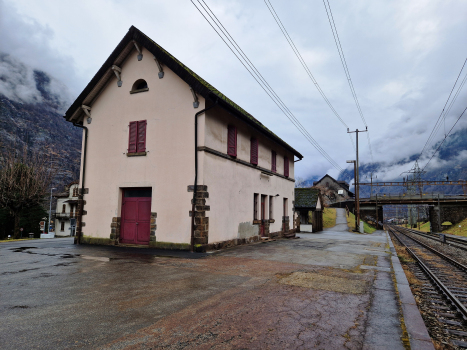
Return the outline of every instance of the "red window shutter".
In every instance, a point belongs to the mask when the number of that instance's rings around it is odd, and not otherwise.
[[[276,172],[276,152],[274,151],[272,151],[272,159],[271,161],[272,165],[272,169],[271,167],[272,172]]]
[[[136,121],[134,122],[130,122],[129,127],[129,140],[128,153],[135,153],[137,148],[137,123]]]
[[[258,164],[258,140],[254,138],[252,138],[251,141],[251,147],[250,162],[251,164],[256,165]]]
[[[284,175],[285,177],[289,177],[289,160],[287,156],[285,156],[284,159]]]
[[[228,128],[228,155],[233,156],[237,156],[237,130],[235,126],[229,125]]]
[[[144,152],[146,148],[145,149],[146,135],[146,120],[144,120],[138,122],[138,126],[137,145],[137,152]]]

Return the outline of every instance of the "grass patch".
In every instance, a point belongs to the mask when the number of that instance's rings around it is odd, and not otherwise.
[[[413,227],[412,229],[417,230],[423,232],[430,232],[430,222],[419,222],[414,229]],[[412,227],[408,224],[403,224],[399,226],[401,226],[406,228],[410,228]],[[420,229],[418,228],[419,226],[420,224]]]
[[[448,229],[442,232],[445,233],[467,237],[467,218],[462,221],[454,225],[453,225]]]
[[[22,238],[18,239],[14,239],[0,240],[0,243],[12,242],[23,241],[39,239],[40,238]]]
[[[353,213],[349,212],[349,216],[346,216],[347,222],[349,227],[351,231],[355,230],[355,217]],[[376,228],[361,220],[364,224],[364,232],[367,233],[372,233],[377,230],[376,229]]]
[[[323,227],[326,228],[330,228],[335,226],[336,225],[336,221],[337,213],[335,208],[324,208],[323,213]]]

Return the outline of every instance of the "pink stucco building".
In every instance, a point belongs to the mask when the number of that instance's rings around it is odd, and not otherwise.
[[[287,234],[292,228],[292,203],[294,196],[294,159],[301,159],[302,155],[277,136],[252,116],[188,68],[136,28],[132,27],[66,113],[65,119],[84,129],[83,134],[80,185],[80,224],[77,229],[78,239],[82,242],[104,244],[135,244],[156,247],[202,250],[255,241],[262,236]]]

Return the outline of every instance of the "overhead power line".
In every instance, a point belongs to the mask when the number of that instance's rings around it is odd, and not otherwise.
[[[422,170],[423,171],[428,165],[445,141],[450,134],[453,129],[464,114],[467,109],[467,106],[460,115],[445,137],[444,138],[439,145],[432,155],[428,162],[427,162]]]
[[[441,126],[442,122],[450,111],[452,106],[460,92],[466,81],[467,73],[459,85],[457,90],[447,109],[446,108],[453,92],[455,88],[465,66],[467,61],[467,58],[466,58],[455,82],[448,97],[442,110],[424,146],[417,159],[418,161],[425,150],[437,134]]]
[[[343,170],[329,155],[309,133],[298,120],[256,68],[251,61],[215,15],[204,0],[197,0],[200,7],[197,6],[193,0],[191,0],[192,3],[227,46],[250,74],[272,100],[302,134],[323,156],[327,160],[339,171]],[[201,7],[204,11],[204,12],[199,8]]]
[[[296,56],[309,77],[312,81],[319,92],[323,98],[335,115],[346,128],[348,128],[347,124],[344,121],[340,116],[332,105],[329,100],[324,93],[308,67],[296,46],[291,38],[282,22],[276,12],[273,6],[269,0],[264,0],[264,1],[270,12],[289,44],[293,51]]]
[[[333,35],[338,51],[347,79],[350,89],[356,105],[361,118],[365,126],[368,127],[356,94],[352,81],[348,67],[346,62],[345,57],[340,41],[336,26],[333,17],[330,5],[328,0],[323,0],[323,4],[324,4]],[[372,162],[373,162],[373,156],[369,132],[367,132],[368,145]]]

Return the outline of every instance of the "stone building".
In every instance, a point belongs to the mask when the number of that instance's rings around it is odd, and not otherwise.
[[[354,199],[354,194],[349,189],[349,185],[344,181],[340,181],[336,180],[332,177],[327,174],[319,180],[313,182],[313,186],[320,189],[323,197],[324,205],[329,206],[334,206],[338,203],[348,202]]]
[[[83,215],[79,219],[78,238],[81,242],[105,244],[133,244],[167,248],[204,250],[259,240],[260,236],[280,235],[291,231],[292,202],[294,194],[294,158],[302,159],[302,155],[277,136],[251,115],[212,86],[136,28],[132,27],[66,113],[65,119],[84,129],[83,134],[80,185],[80,205]]]

